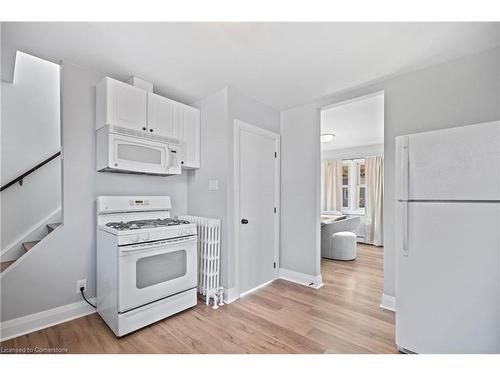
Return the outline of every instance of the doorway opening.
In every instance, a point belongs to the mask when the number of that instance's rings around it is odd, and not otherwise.
[[[329,260],[340,261],[348,260],[369,265],[371,260],[374,266],[380,267],[380,274],[383,275],[383,234],[384,174],[384,92],[376,92],[358,98],[330,105],[321,109],[321,245],[322,269]]]

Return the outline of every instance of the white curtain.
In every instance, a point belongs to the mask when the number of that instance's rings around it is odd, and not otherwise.
[[[374,157],[370,157],[366,159],[366,182],[367,198],[365,214],[365,226],[366,224],[365,240],[377,246],[383,246],[383,207],[384,185],[383,181],[384,175],[384,162],[383,157],[379,156]]]
[[[336,160],[323,160],[321,166],[321,211],[341,211],[341,201],[342,167],[341,162]]]

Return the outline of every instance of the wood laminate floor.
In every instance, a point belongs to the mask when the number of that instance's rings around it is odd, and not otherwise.
[[[215,310],[201,302],[195,307],[118,339],[96,313],[90,315],[9,340],[1,343],[4,352],[9,348],[44,348],[71,353],[397,353],[394,341],[394,313],[379,308],[383,287],[383,263],[382,248],[358,244],[358,258],[354,261],[343,262],[322,259],[323,287],[317,290],[282,280],[278,280],[235,302]]]

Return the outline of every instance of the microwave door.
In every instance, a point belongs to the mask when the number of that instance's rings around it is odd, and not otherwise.
[[[113,169],[135,173],[168,174],[168,146],[163,144],[142,139],[136,139],[132,137],[128,137],[112,135],[110,138],[110,149],[112,156],[109,167]]]

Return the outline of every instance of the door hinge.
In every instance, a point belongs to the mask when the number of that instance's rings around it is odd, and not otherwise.
[[[277,158],[277,152],[275,152],[274,155],[275,158]]]
[[[275,206],[274,208],[274,213],[278,212],[277,211],[277,208]]]
[[[273,265],[274,268],[276,268],[276,262],[274,262]]]

